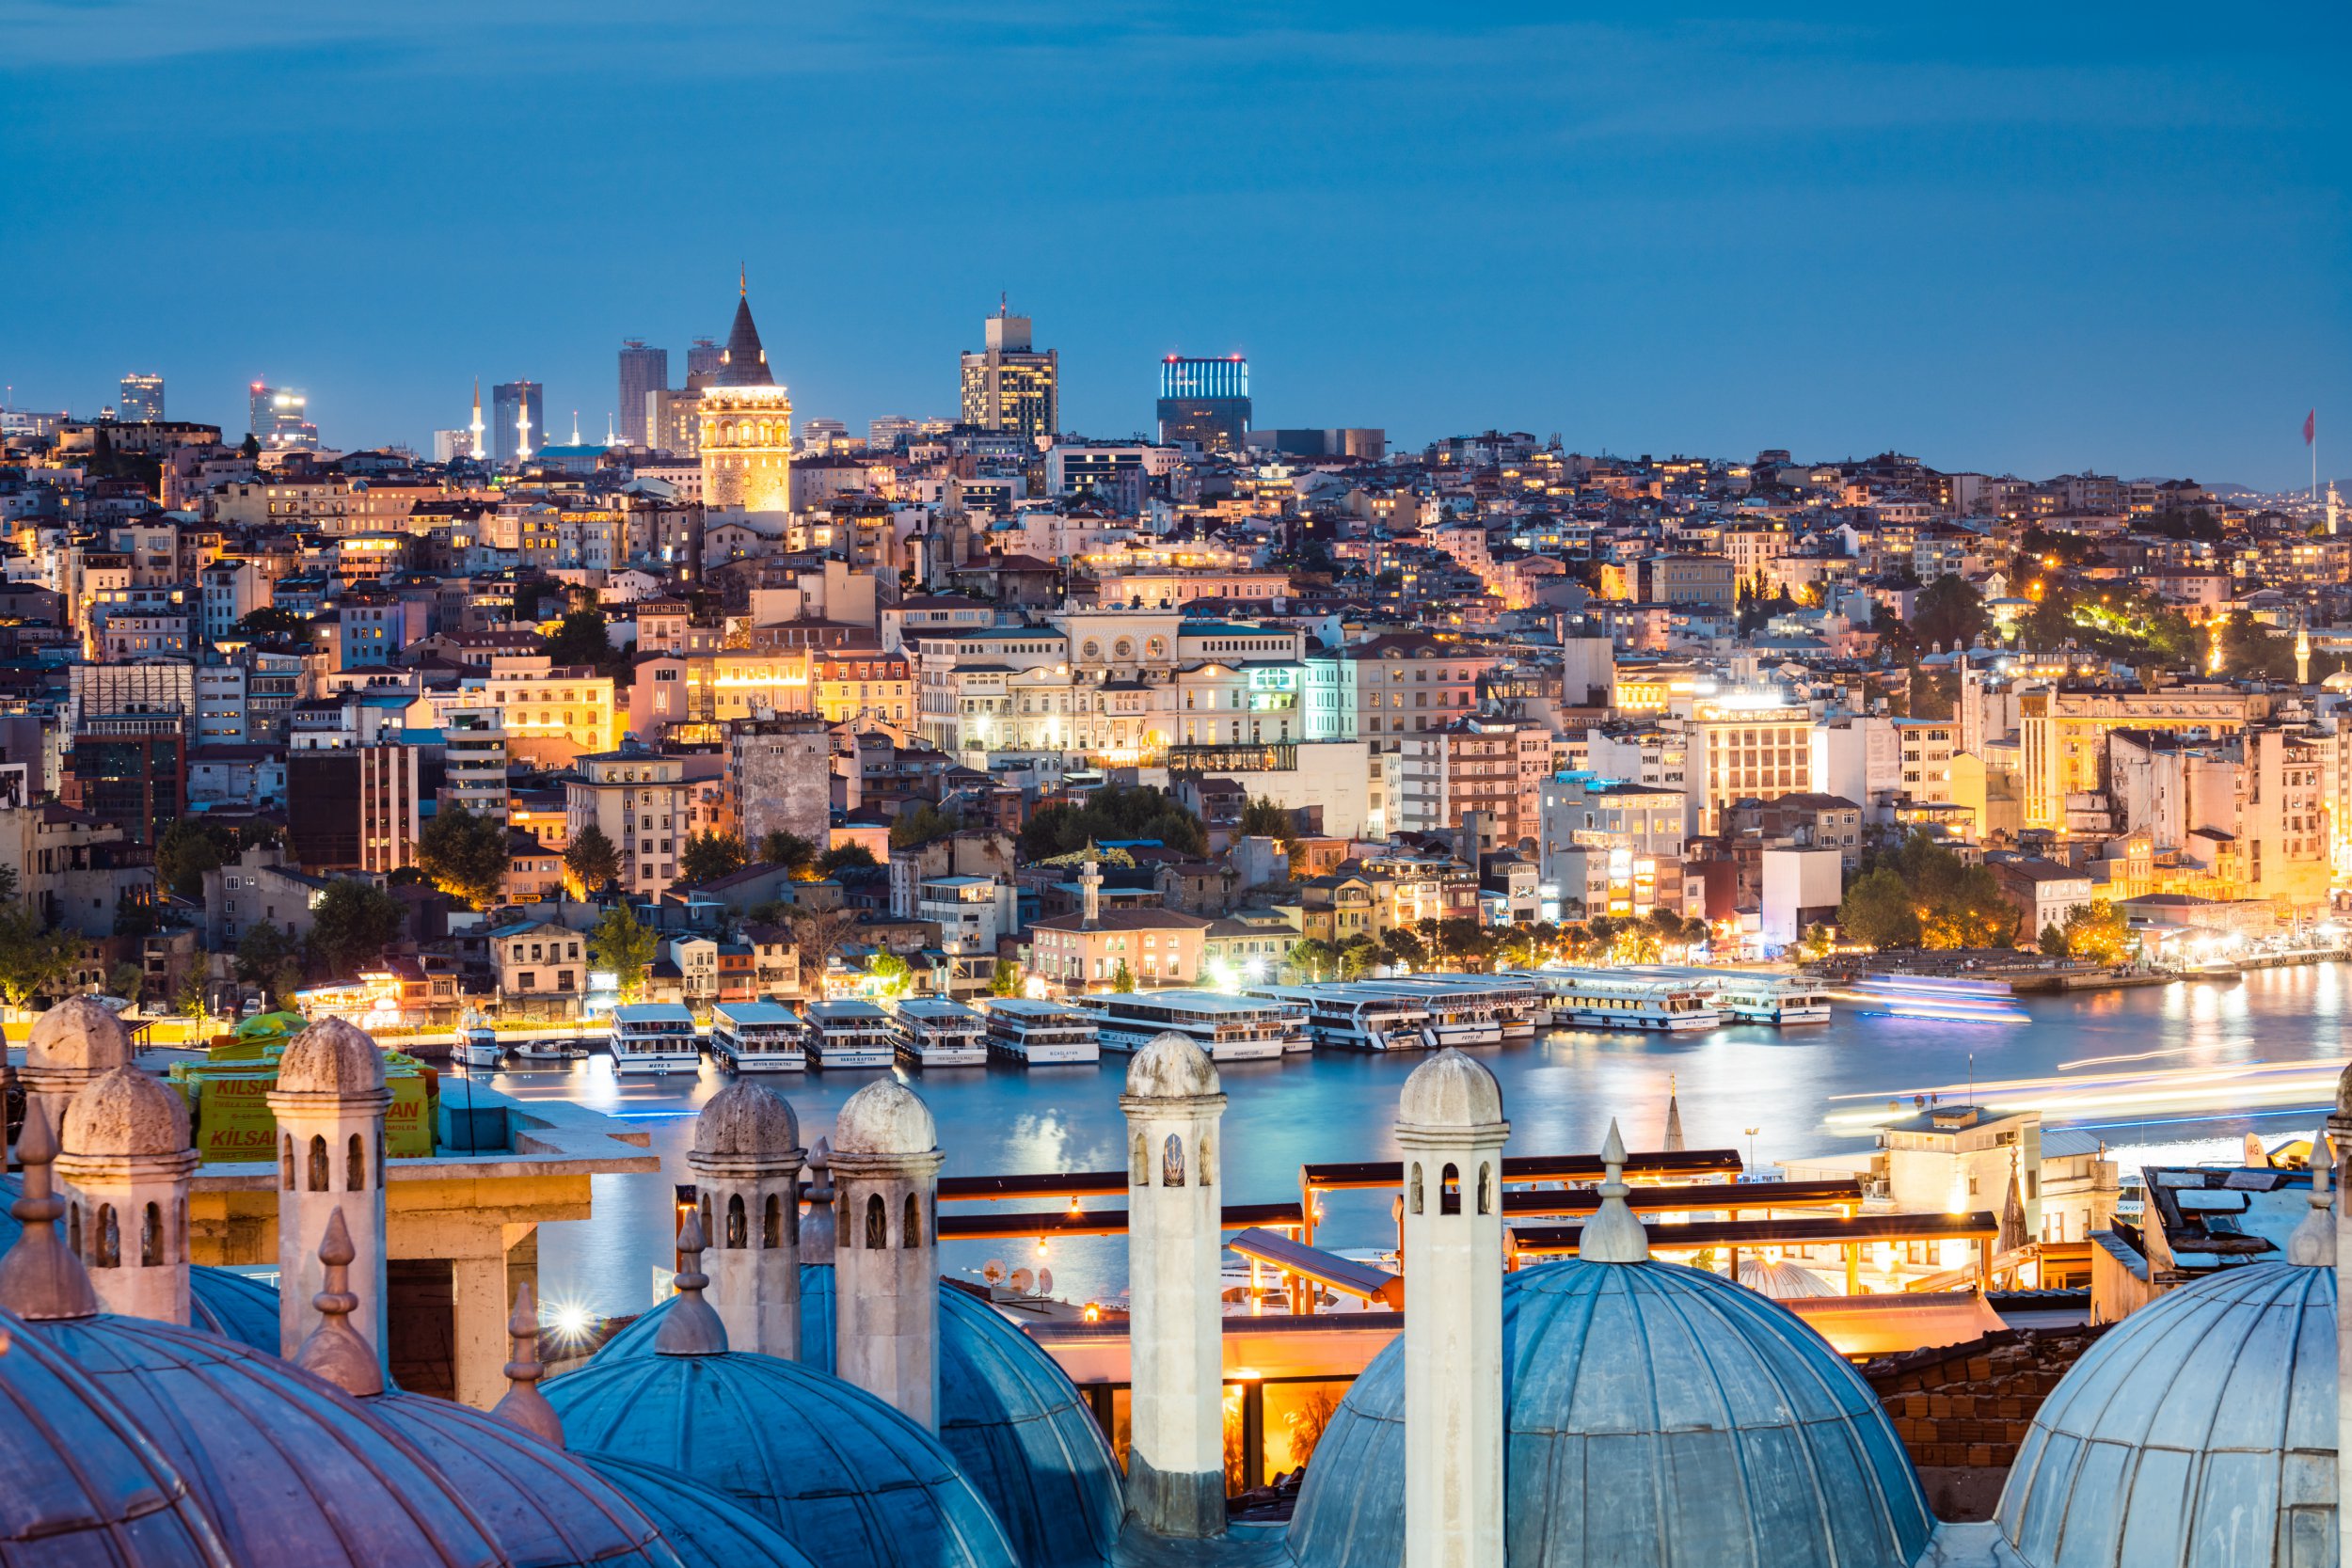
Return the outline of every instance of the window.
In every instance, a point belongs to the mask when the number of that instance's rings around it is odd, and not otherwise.
[[[329,1180],[329,1158],[326,1144],[323,1135],[314,1134],[310,1143],[308,1164],[308,1190],[311,1192],[326,1192],[331,1190]]]
[[[362,1136],[355,1132],[350,1136],[346,1152],[346,1190],[350,1192],[365,1191],[365,1157]]]

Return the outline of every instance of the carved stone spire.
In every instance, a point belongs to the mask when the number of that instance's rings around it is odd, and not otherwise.
[[[28,1097],[24,1122],[17,1143],[17,1157],[23,1167],[22,1193],[9,1211],[24,1227],[17,1241],[0,1259],[0,1306],[27,1321],[56,1321],[91,1317],[100,1313],[100,1304],[82,1262],[56,1234],[56,1222],[68,1207],[56,1194],[51,1168],[58,1148],[41,1097]]]
[[[358,1255],[340,1206],[332,1212],[317,1254],[324,1270],[324,1288],[313,1295],[311,1304],[322,1317],[294,1356],[295,1364],[358,1398],[384,1392],[383,1370],[376,1353],[350,1323],[349,1317],[360,1305],[359,1297],[350,1290],[351,1265]]]
[[[700,1257],[707,1244],[697,1211],[690,1209],[677,1239],[681,1265],[674,1279],[678,1295],[666,1311],[654,1341],[657,1354],[695,1355],[723,1354],[729,1349],[724,1325],[715,1310],[701,1295],[710,1280],[700,1269]]]
[[[1613,1263],[1645,1263],[1651,1259],[1646,1229],[1626,1203],[1631,1190],[1621,1177],[1627,1154],[1617,1124],[1613,1118],[1602,1154],[1606,1180],[1596,1189],[1601,1199],[1600,1207],[1582,1228],[1579,1257],[1587,1261]]]
[[[545,1370],[537,1357],[538,1325],[533,1291],[527,1280],[519,1286],[508,1325],[513,1356],[502,1370],[511,1386],[490,1414],[559,1449],[566,1446],[560,1416],[536,1386]]]

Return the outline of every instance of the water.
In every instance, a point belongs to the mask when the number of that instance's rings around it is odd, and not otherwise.
[[[2346,1010],[2352,1007],[2352,968],[2326,965],[2258,972],[2242,979],[2026,1000],[2027,1024],[1935,1024],[1867,1015],[1842,1005],[1832,1023],[1785,1031],[1745,1026],[1678,1037],[1604,1032],[1554,1032],[1529,1045],[1480,1053],[1503,1085],[1515,1154],[1597,1150],[1613,1115],[1632,1148],[1657,1148],[1673,1077],[1690,1146],[1754,1148],[1756,1164],[1866,1148],[1889,1098],[1932,1093],[2004,1106],[2042,1105],[2047,1125],[2087,1127],[2116,1147],[2126,1166],[2229,1153],[2249,1130],[2274,1138],[2310,1132],[2331,1097]],[[707,1063],[698,1077],[617,1083],[605,1056],[493,1076],[494,1086],[519,1099],[566,1098],[632,1121],[664,1160],[664,1174],[594,1178],[594,1218],[541,1227],[542,1291],[548,1301],[617,1315],[650,1305],[653,1268],[669,1258],[671,1182],[687,1180],[693,1111],[725,1081]],[[1226,1068],[1223,1178],[1227,1203],[1295,1200],[1300,1164],[1391,1157],[1396,1095],[1421,1056],[1321,1053]],[[1106,1053],[1099,1066],[898,1071],[931,1105],[949,1175],[1120,1168],[1123,1123],[1116,1105],[1127,1057]],[[1123,1287],[1123,1237],[1062,1239],[1041,1257],[1031,1243],[948,1243],[942,1266],[974,1276],[988,1260],[1053,1271],[1056,1292],[1071,1300],[1114,1299]],[[1388,1194],[1330,1194],[1317,1241],[1335,1247],[1392,1245]],[[826,1132],[841,1103],[875,1072],[809,1073],[771,1079],[800,1114],[804,1144]]]

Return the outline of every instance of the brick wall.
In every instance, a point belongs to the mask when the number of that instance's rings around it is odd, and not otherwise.
[[[2057,1330],[1999,1331],[1965,1344],[1927,1349],[1867,1362],[1860,1370],[1881,1401],[1915,1465],[1922,1467],[2004,1467],[2010,1465],[2039,1405],[2101,1331],[2097,1326]]]

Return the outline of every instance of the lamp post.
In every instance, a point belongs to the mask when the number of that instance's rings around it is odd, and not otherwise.
[[[1756,1164],[1756,1148],[1755,1140],[1760,1131],[1759,1127],[1753,1126],[1743,1129],[1750,1141],[1750,1158],[1748,1164],[1749,1172],[1753,1174]]]

